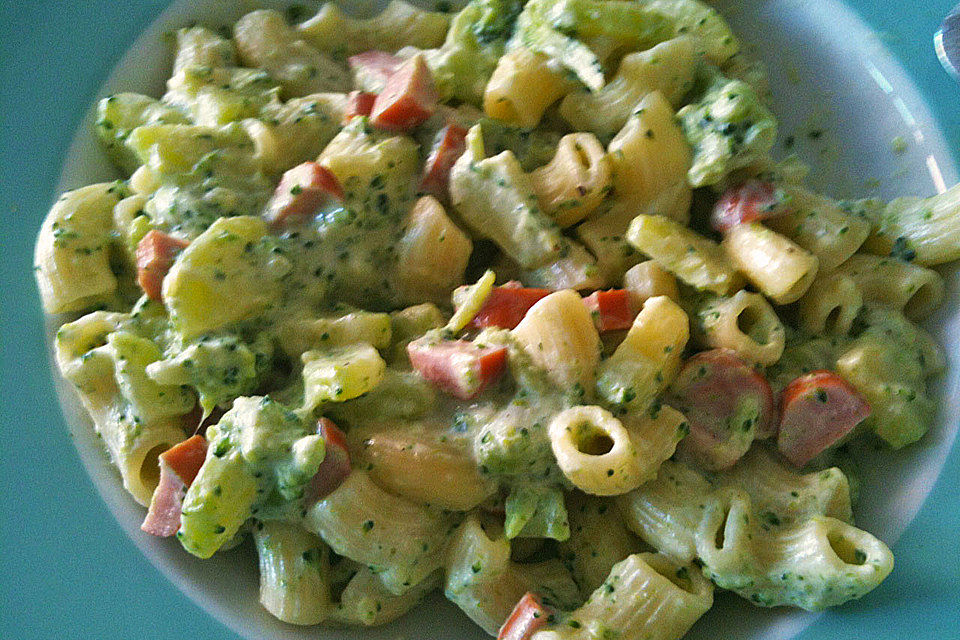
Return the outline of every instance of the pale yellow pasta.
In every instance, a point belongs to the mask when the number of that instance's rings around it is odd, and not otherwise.
[[[613,170],[614,197],[620,202],[638,208],[652,201],[663,191],[675,185],[684,178],[691,162],[691,150],[675,118],[675,114],[669,103],[660,92],[649,93],[640,103],[635,115],[631,116],[607,147]],[[688,212],[684,211],[681,221],[685,223]]]
[[[451,16],[442,12],[430,12],[400,0],[391,0],[380,14],[367,18],[355,18],[345,14],[334,2],[326,2],[315,16],[296,27],[298,35],[320,51],[335,52],[344,52],[349,55],[373,49],[395,51],[405,46],[411,46],[423,49],[439,47],[443,43]]]
[[[113,226],[113,208],[122,198],[122,187],[113,183],[99,183],[64,193],[53,206],[43,222],[35,248],[34,265],[44,309],[48,313],[62,313],[79,311],[106,300],[117,290],[117,280],[110,267],[111,237]]]
[[[624,339],[612,355],[600,364],[597,375],[597,393],[608,402],[637,415],[647,410],[659,393],[669,385],[679,370],[682,352],[689,338],[689,323],[686,313],[665,295],[647,299]]]
[[[622,283],[624,288],[629,292],[632,304],[636,307],[641,307],[648,299],[659,296],[665,296],[676,302],[680,298],[675,277],[652,260],[647,260],[631,267],[624,275]]]
[[[627,230],[626,239],[632,246],[686,283],[698,289],[710,291],[719,295],[730,295],[742,287],[743,279],[737,270],[737,266],[728,256],[716,243],[685,226],[663,215],[649,215],[641,214],[634,218]]]
[[[756,603],[767,606],[792,605],[811,610],[820,610],[862,596],[878,585],[893,569],[893,556],[885,544],[870,534],[838,519],[817,515],[791,526],[780,524],[755,512],[749,496],[740,489],[723,489],[707,501],[704,516],[697,533],[697,551],[706,575],[717,585],[732,590]]]
[[[574,129],[592,132],[602,137],[612,136],[625,124],[646,95],[658,90],[673,107],[680,107],[682,98],[692,87],[699,54],[694,40],[686,35],[660,43],[649,50],[627,54],[621,61],[616,75],[597,92],[581,91],[567,95],[560,106],[560,113]]]
[[[98,311],[62,326],[58,331],[55,346],[56,361],[61,372],[77,389],[82,402],[115,465],[119,469],[125,489],[142,505],[148,505],[159,480],[158,455],[185,438],[180,417],[192,409],[196,401],[193,393],[176,385],[158,385],[145,374],[145,366],[162,358],[162,353],[153,343],[123,330],[127,315]]]
[[[546,288],[556,291],[565,289],[578,290],[591,290],[602,288],[606,283],[593,255],[580,244],[564,237],[563,241],[565,246],[564,256],[535,269],[521,270],[520,280],[531,286]]]
[[[452,510],[466,511],[476,506],[496,492],[497,484],[482,474],[466,449],[428,429],[413,428],[389,429],[366,435],[357,449],[358,460],[376,483],[391,493],[411,500]]]
[[[721,245],[730,262],[747,277],[749,281],[776,304],[786,304],[797,301],[808,289],[816,276],[819,266],[818,258],[782,235],[765,227],[758,222],[737,225],[727,231]]]
[[[493,73],[486,85],[483,101],[484,112],[490,117],[526,128],[533,128],[538,124],[545,110],[566,93],[570,85],[559,65],[551,65],[548,57],[525,48],[516,48],[501,56]]]
[[[528,591],[536,591],[555,604],[569,606],[578,599],[576,585],[557,560],[548,561],[534,565],[520,565],[511,561],[509,541],[505,538],[499,524],[481,521],[475,513],[466,518],[454,536],[446,555],[445,565],[446,579],[444,590],[446,597],[460,607],[468,617],[491,635],[495,635],[521,597]]]
[[[673,456],[679,443],[689,432],[689,425],[684,415],[672,407],[665,405],[661,405],[650,410],[647,415],[638,416],[629,414],[623,417],[624,424],[639,455],[639,474],[643,483],[655,478],[662,463]]]
[[[897,309],[913,320],[921,320],[925,318],[942,304],[944,297],[944,280],[937,272],[927,268],[892,258],[883,258],[867,254],[857,254],[838,267],[837,272],[851,279],[862,296],[864,302],[874,302]]]
[[[853,255],[866,239],[870,230],[870,224],[865,218],[842,211],[833,200],[800,187],[788,185],[784,187],[789,197],[787,211],[766,221],[768,226],[785,236],[817,257],[821,271],[829,272]]]
[[[568,227],[579,222],[591,214],[605,197],[611,185],[611,164],[604,149],[595,136],[583,132],[566,135],[562,138],[551,162],[529,173],[531,185],[543,209],[562,227]]]
[[[329,553],[322,541],[296,524],[282,521],[268,521],[255,524],[253,528],[253,537],[258,553],[260,573],[260,603],[273,615],[283,622],[300,625],[316,625],[325,619],[331,606],[329,578]]]
[[[860,289],[852,278],[840,270],[831,273],[818,276],[798,302],[798,311],[799,327],[805,332],[811,335],[847,334],[863,305],[863,297]]]
[[[343,483],[332,493],[319,501],[308,510],[303,522],[304,527],[320,536],[335,552],[367,566],[375,571],[389,592],[399,596],[408,592],[441,566],[444,550],[456,519],[452,516],[392,495],[379,488],[365,471],[353,470]]]
[[[397,249],[398,258],[396,278],[404,303],[411,304],[429,300],[440,301],[447,300],[452,289],[463,281],[464,274],[472,249],[472,243],[467,235],[450,220],[441,204],[432,196],[422,196],[414,205],[405,224],[405,232],[399,241]]]
[[[387,590],[380,579],[369,568],[361,566],[346,585],[335,608],[330,610],[329,619],[339,624],[370,626],[377,626],[389,623],[403,615],[418,605],[426,595],[435,590],[442,583],[442,572],[438,570],[401,595],[396,595]]]
[[[128,185],[135,194],[149,195],[155,192],[161,185],[161,183],[155,173],[146,165],[142,165],[132,173],[128,181]]]
[[[342,312],[310,317],[297,316],[286,319],[278,326],[277,341],[281,349],[291,358],[297,358],[310,349],[344,347],[360,342],[367,343],[380,350],[386,349],[391,343],[392,337],[391,319],[390,314],[351,309],[347,308]]]
[[[737,464],[714,477],[718,486],[735,487],[746,491],[758,511],[774,513],[781,524],[787,524],[803,522],[813,515],[825,516],[852,523],[851,490],[848,478],[838,467],[832,467],[803,474],[779,461],[776,455],[764,446],[753,446]]]
[[[730,349],[747,362],[767,366],[772,365],[780,359],[785,345],[785,329],[778,316],[764,297],[758,294],[742,290],[728,298],[710,298],[697,309],[698,323],[703,343],[709,347]]]
[[[294,97],[324,91],[348,90],[351,84],[349,74],[345,68],[298,37],[298,33],[288,25],[280,13],[273,10],[257,10],[243,16],[234,26],[234,40],[240,59],[246,66],[265,69],[280,84],[286,97]]]
[[[643,255],[630,245],[624,237],[631,222],[638,213],[647,214],[660,214],[672,219],[685,219],[688,214],[691,200],[691,191],[684,177],[673,185],[664,190],[651,202],[639,210],[628,203],[614,202],[608,207],[602,205],[601,209],[576,228],[577,236],[596,257],[598,270],[606,282],[613,283],[621,279],[626,270],[643,260]]]
[[[271,105],[264,109],[264,117],[243,119],[241,124],[254,145],[254,161],[265,174],[276,175],[298,164],[315,158],[333,138],[339,130],[347,104],[347,96],[341,93],[318,93],[289,100],[282,104]]]
[[[559,544],[560,558],[570,566],[572,575],[584,597],[602,585],[614,564],[631,554],[642,551],[643,543],[625,527],[613,501],[583,494],[579,492],[572,492],[567,495],[566,506],[571,534],[569,538]]]
[[[599,406],[575,406],[558,413],[550,422],[548,429],[552,450],[561,471],[574,486],[588,494],[604,496],[619,495],[635,488],[643,482],[640,454],[624,425],[609,412]]]
[[[564,290],[549,295],[537,302],[526,314],[524,318],[511,333],[536,366],[545,370],[552,381],[562,389],[578,389],[585,397],[592,393],[600,351],[600,340],[589,312],[576,291]]]
[[[713,605],[713,587],[694,566],[681,565],[662,555],[645,553],[631,555],[613,567],[606,581],[590,597],[585,604],[562,619],[554,626],[533,635],[533,640],[590,640],[607,637],[614,633],[622,640],[679,640],[690,628]]]
[[[656,479],[646,483],[637,489],[614,499],[626,526],[657,551],[673,558],[682,564],[689,564],[696,556],[695,532],[703,515],[704,497],[710,493],[712,487],[703,476],[684,464],[668,460],[661,465]]]
[[[221,37],[206,28],[197,26],[178,30],[176,34],[176,51],[172,70],[174,76],[189,66],[219,67],[232,66],[235,62],[235,52],[230,40]]]

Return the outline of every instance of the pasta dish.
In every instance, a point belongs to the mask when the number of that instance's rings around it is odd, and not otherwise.
[[[199,559],[252,540],[259,556],[260,602],[272,615],[291,624],[378,625],[393,621],[438,589],[480,627],[503,640],[679,639],[712,607],[715,589],[732,591],[753,605],[821,610],[868,594],[894,569],[891,549],[853,521],[859,482],[847,445],[856,438],[896,450],[921,440],[935,416],[927,381],[946,366],[941,348],[918,324],[944,301],[944,284],[934,266],[960,259],[960,186],[927,198],[837,200],[805,187],[806,167],[794,157],[773,158],[777,126],[762,65],[745,54],[723,16],[700,0],[470,0],[462,10],[426,10],[394,0],[379,15],[358,19],[328,2],[313,16],[257,9],[229,27],[194,26],[176,31],[173,69],[162,97],[120,92],[99,101],[95,133],[123,177],[62,193],[47,215],[37,239],[35,273],[46,312],[59,315],[54,348],[59,371],[74,386],[129,494],[146,509],[143,532],[175,540]]]

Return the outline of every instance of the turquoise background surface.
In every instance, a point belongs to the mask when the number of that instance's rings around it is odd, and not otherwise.
[[[225,639],[237,637],[185,597],[145,559],[117,525],[81,466],[60,414],[44,353],[42,316],[31,273],[33,237],[52,198],[64,155],[80,120],[103,80],[135,38],[168,3],[164,0],[3,3],[0,7],[0,239],[0,299],[2,303],[2,410],[0,424],[0,639],[21,640],[57,638],[136,639],[186,638]],[[805,640],[848,638],[939,640],[960,637],[960,447],[955,446],[941,477],[919,515],[893,550],[900,560],[896,572],[865,602],[854,603],[826,615],[799,637]],[[960,89],[939,68],[930,37],[954,1],[909,2],[854,0],[848,3],[877,31],[921,88],[960,160]]]

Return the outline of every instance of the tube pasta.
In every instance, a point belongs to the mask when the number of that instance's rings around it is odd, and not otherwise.
[[[364,438],[357,455],[375,482],[391,493],[407,499],[451,510],[467,511],[493,495],[497,488],[495,483],[481,474],[468,452],[448,440],[414,429],[394,429],[376,432]]]
[[[635,415],[640,415],[650,407],[656,397],[675,378],[680,366],[680,357],[689,337],[689,323],[685,312],[675,303],[663,295],[647,300],[624,339],[612,355],[599,365],[597,377],[597,393],[608,402]]]
[[[568,495],[567,508],[571,537],[559,544],[561,559],[570,567],[572,575],[583,595],[587,596],[602,585],[614,564],[631,554],[641,551],[643,543],[628,530],[621,520],[613,501],[574,492]]]
[[[783,353],[785,342],[785,329],[778,316],[763,296],[742,290],[728,298],[708,298],[696,311],[703,342],[710,347],[731,349],[747,362],[768,366],[778,361]]]
[[[853,256],[838,268],[838,273],[848,277],[855,285],[865,302],[873,302],[888,306],[902,312],[909,318],[915,320],[922,320],[942,304],[944,297],[944,287],[943,278],[933,270],[892,258],[882,258],[866,254],[859,254]]]
[[[761,606],[793,605],[809,610],[819,610],[860,597],[877,586],[893,569],[893,556],[885,544],[870,534],[840,520],[816,515],[794,526],[781,526],[754,513],[749,496],[740,490],[722,490],[714,499],[709,500],[697,536],[697,550],[707,576],[717,585],[734,591]]]
[[[600,351],[600,340],[589,313],[578,294],[568,289],[548,295],[535,304],[511,333],[536,366],[545,370],[552,381],[562,389],[582,397],[592,393]]]
[[[196,402],[192,392],[177,385],[158,385],[145,374],[145,366],[162,358],[162,353],[152,342],[124,330],[126,315],[99,311],[62,326],[58,332],[55,344],[56,360],[61,373],[77,388],[83,405],[93,420],[95,429],[102,438],[112,460],[119,470],[126,490],[142,505],[148,505],[159,480],[158,455],[185,438],[179,417],[189,412]]]
[[[234,25],[234,40],[240,60],[247,66],[264,69],[280,83],[287,98],[325,91],[347,91],[351,85],[349,74],[345,68],[298,37],[297,32],[289,26],[279,12],[272,10],[257,10],[245,15]]]
[[[444,589],[445,596],[462,609],[464,613],[488,633],[494,635],[505,621],[516,603],[528,591],[539,591],[546,601],[559,606],[572,606],[578,597],[576,586],[570,576],[556,560],[534,565],[518,565],[510,560],[510,545],[496,524],[483,525],[476,514],[467,517],[454,536],[447,553],[445,566],[446,578]]]
[[[819,266],[818,258],[785,237],[765,227],[758,222],[736,225],[727,232],[721,245],[730,262],[746,276],[749,281],[774,302],[781,305],[795,302],[808,290],[816,276]]]
[[[629,54],[623,57],[616,74],[603,88],[593,93],[584,91],[569,94],[560,105],[560,114],[574,129],[590,131],[603,138],[612,136],[623,127],[646,95],[655,91],[659,91],[672,106],[679,107],[682,98],[693,88],[693,79],[698,59],[695,42],[692,38],[681,36],[661,43],[648,50]]]
[[[696,567],[680,565],[663,555],[644,553],[631,555],[614,566],[604,584],[595,591],[583,606],[563,617],[556,625],[534,635],[533,640],[587,640],[603,637],[614,630],[622,640],[675,640],[683,636],[696,621],[713,605],[713,588]]]
[[[36,243],[34,261],[38,284],[45,311],[49,313],[62,313],[80,311],[107,299],[115,292],[118,282],[110,267],[110,237],[113,225],[113,208],[122,199],[122,190],[114,183],[99,183],[64,193],[47,214]]]
[[[289,100],[282,104],[272,104],[264,108],[261,117],[242,120],[241,124],[254,145],[254,161],[267,175],[276,175],[303,162],[315,159],[339,131],[347,103],[346,95],[341,93],[318,93]]]
[[[659,296],[665,296],[676,302],[680,298],[675,277],[652,260],[648,260],[633,266],[624,274],[622,283],[624,287],[630,294],[632,304],[640,308],[648,299]]]
[[[490,117],[526,128],[533,128],[538,124],[545,110],[565,94],[570,85],[559,68],[551,66],[548,57],[525,48],[517,48],[501,56],[493,73],[486,85],[483,101],[484,112]]]
[[[381,580],[368,567],[359,567],[340,595],[340,600],[330,612],[329,619],[340,624],[370,626],[379,626],[393,621],[417,606],[424,598],[441,584],[441,571],[436,571],[402,595],[394,595],[385,588]]]
[[[587,133],[567,134],[561,139],[556,152],[550,163],[531,172],[530,179],[541,206],[562,227],[568,227],[581,221],[594,211],[606,195],[611,185],[611,167],[609,159],[596,137]]]
[[[327,547],[317,537],[304,530],[298,525],[280,521],[269,521],[256,524],[253,529],[253,537],[258,552],[260,572],[260,603],[273,615],[284,622],[300,625],[315,625],[326,618],[330,607],[329,560]]]
[[[696,556],[696,543],[694,534],[701,520],[703,511],[703,496],[710,493],[711,485],[703,476],[684,464],[667,460],[661,466],[655,479],[628,493],[615,498],[616,505],[626,526],[653,548],[683,564],[689,564]]]
[[[767,220],[766,224],[816,256],[819,261],[819,268],[825,273],[833,270],[856,252],[869,234],[870,225],[866,219],[841,210],[833,200],[796,186],[785,186],[790,199],[787,212]]]
[[[391,319],[390,314],[348,309],[344,312],[307,318],[299,317],[290,318],[281,324],[278,330],[278,342],[280,347],[289,357],[299,359],[303,353],[312,349],[346,347],[359,342],[367,343],[380,350],[386,349],[391,343],[392,337]]]
[[[626,270],[643,260],[643,256],[624,238],[631,222],[638,213],[660,214],[673,219],[684,219],[688,215],[691,199],[691,191],[684,178],[660,193],[654,200],[638,211],[634,206],[620,202],[614,202],[607,208],[602,206],[600,211],[581,224],[576,229],[577,236],[596,257],[598,270],[607,282],[616,282],[622,278]]]
[[[467,235],[450,220],[441,204],[432,196],[423,196],[417,200],[406,223],[406,230],[398,244],[397,282],[404,302],[410,304],[427,301],[439,301],[447,299],[454,287],[463,281],[464,274],[472,249],[472,243]]]
[[[778,461],[775,455],[765,447],[755,446],[733,467],[717,475],[716,480],[719,486],[734,487],[744,490],[750,497],[759,513],[773,513],[782,525],[800,523],[815,515],[833,518],[849,523],[853,522],[850,484],[846,475],[837,467],[802,474]]]
[[[866,250],[878,255],[889,255],[896,251],[912,255],[917,264],[931,266],[960,259],[960,198],[960,185],[956,185],[945,192],[928,198],[905,197],[893,200],[880,212],[865,246]]]
[[[521,271],[521,279],[530,285],[555,290],[569,289],[574,290],[591,290],[603,287],[606,281],[602,276],[595,259],[584,247],[577,242],[563,237],[565,249],[562,256],[547,264],[531,270]]]
[[[841,272],[835,272],[818,276],[798,302],[798,311],[799,327],[809,335],[844,335],[849,332],[855,319],[863,306],[863,297],[860,289],[852,278]]]
[[[608,152],[612,166],[614,191],[618,201],[633,207],[638,208],[654,200],[660,193],[684,179],[691,162],[691,152],[668,101],[660,92],[649,93],[640,103],[635,113],[608,145]],[[687,211],[683,211],[681,222],[686,222]]]
[[[688,284],[698,289],[710,291],[719,295],[729,295],[741,288],[742,279],[735,267],[744,268],[729,257],[729,251],[725,252],[715,243],[671,219],[661,215],[638,215],[630,224],[626,237],[631,245]]]
[[[338,489],[318,502],[307,511],[303,526],[318,535],[337,553],[367,566],[376,573],[388,591],[396,595],[402,595],[424,580],[441,565],[443,553],[449,536],[456,524],[455,517],[389,494],[378,487],[366,472],[355,469]]]
[[[551,421],[548,430],[552,449],[558,465],[563,473],[576,487],[589,494],[605,496],[618,495],[634,489],[642,483],[640,454],[623,424],[609,412],[597,406],[575,406],[558,413]]]
[[[506,151],[489,158],[485,157],[483,126],[479,124],[470,129],[466,138],[467,150],[456,162],[451,170],[449,187],[451,202],[466,225],[480,237],[490,238],[510,257],[523,268],[530,270],[558,261],[569,249],[569,245],[554,222],[540,207],[529,178],[512,152]]]
[[[296,27],[299,36],[317,49],[331,53],[344,52],[349,55],[373,49],[393,51],[409,46],[425,49],[438,47],[443,43],[451,18],[447,13],[426,11],[401,0],[391,0],[380,14],[372,17],[359,19],[347,15],[333,2],[324,3],[316,15]]]

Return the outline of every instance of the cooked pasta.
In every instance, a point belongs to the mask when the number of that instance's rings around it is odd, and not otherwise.
[[[721,245],[728,259],[749,281],[774,302],[783,305],[799,300],[811,285],[819,269],[818,258],[783,236],[756,222],[736,226],[727,233]]]
[[[299,10],[253,10],[227,29],[198,25],[172,32],[173,66],[162,97],[123,92],[101,98],[94,132],[121,178],[66,191],[53,205],[36,238],[35,273],[45,312],[61,315],[54,345],[56,365],[76,390],[125,489],[148,511],[141,528],[204,559],[248,541],[259,557],[261,605],[289,625],[384,625],[396,620],[437,590],[487,633],[509,640],[679,639],[710,609],[715,586],[757,605],[824,609],[865,595],[892,571],[893,555],[882,541],[853,524],[859,482],[846,443],[867,436],[896,450],[920,440],[933,424],[938,404],[931,379],[946,366],[944,350],[915,322],[930,319],[947,298],[944,276],[928,267],[960,258],[960,186],[930,198],[840,201],[808,190],[801,161],[774,157],[777,120],[768,108],[769,82],[718,12],[699,0],[470,0],[456,12],[441,2],[434,12],[393,0],[378,14],[354,17],[330,1],[303,22]]]

